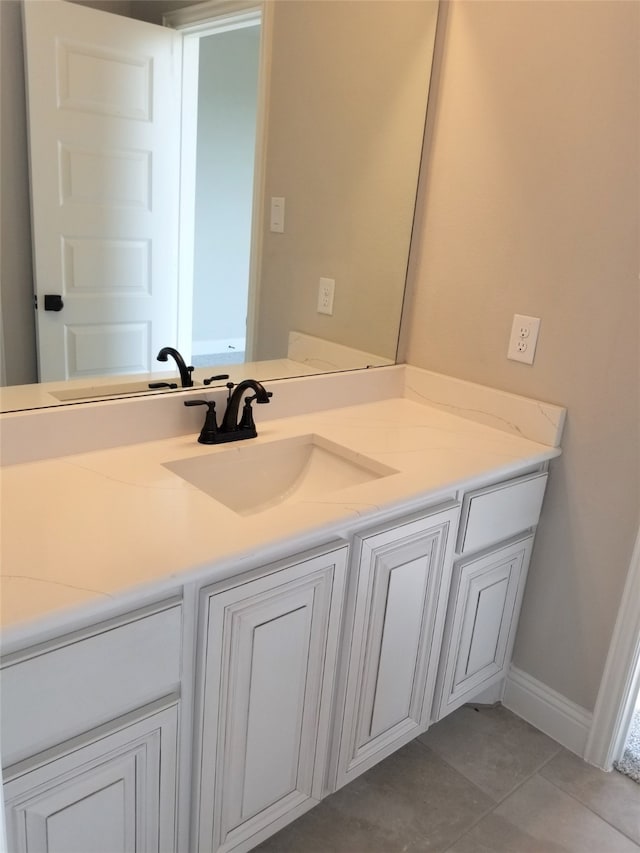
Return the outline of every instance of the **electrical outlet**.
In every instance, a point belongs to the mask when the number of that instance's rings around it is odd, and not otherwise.
[[[335,280],[327,278],[320,278],[319,283],[317,310],[318,313],[333,315],[333,308],[335,285]]]
[[[507,355],[507,358],[513,360],[529,364],[533,364],[540,324],[539,318],[516,314],[514,315]]]

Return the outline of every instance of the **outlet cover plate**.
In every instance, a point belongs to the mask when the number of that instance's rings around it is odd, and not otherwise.
[[[540,325],[540,318],[523,315],[515,314],[512,326],[507,355],[508,359],[528,364],[533,364],[539,331]]]
[[[319,283],[317,309],[318,313],[333,315],[333,307],[335,287],[335,280],[328,278],[320,278]]]

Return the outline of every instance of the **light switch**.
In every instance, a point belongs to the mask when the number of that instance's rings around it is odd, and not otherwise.
[[[281,197],[272,197],[271,200],[270,227],[271,232],[280,233],[284,233],[285,205],[285,198]]]

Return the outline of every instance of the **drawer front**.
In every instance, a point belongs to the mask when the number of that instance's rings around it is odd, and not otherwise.
[[[102,625],[100,633],[76,635],[51,650],[41,650],[29,658],[5,665],[0,673],[3,764],[6,766],[74,736],[177,689],[180,679],[182,607],[179,603],[134,619],[124,624]]]
[[[528,476],[498,484],[469,493],[464,498],[461,522],[457,548],[457,553],[470,553],[507,539],[522,532],[538,523],[547,480],[547,473],[541,473]]]

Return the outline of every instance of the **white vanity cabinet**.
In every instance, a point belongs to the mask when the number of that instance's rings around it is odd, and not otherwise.
[[[342,786],[425,730],[429,723],[447,601],[454,539],[459,511],[457,504],[402,518],[355,536],[352,566],[352,599],[343,646],[346,671],[343,675],[337,756],[334,778],[336,788]]]
[[[132,850],[158,853],[176,848],[176,784],[178,741],[178,717],[182,645],[182,604],[173,600],[11,653],[3,659],[0,678],[2,709],[1,725],[5,807],[9,849],[18,853],[128,853]]]
[[[548,475],[541,471],[469,492],[464,496],[457,546],[460,557],[454,564],[441,660],[438,675],[433,720],[438,720],[503,680],[509,667],[533,543],[533,530],[538,522]]]
[[[320,801],[326,765],[331,706],[349,546],[339,543],[262,570],[253,580],[201,591],[201,655],[198,667],[202,697],[196,719],[198,777],[195,790],[196,816],[192,850],[202,852],[248,850]]]
[[[533,539],[545,489],[546,471],[540,470],[449,497],[410,514],[380,512],[376,526],[341,525],[340,536],[316,549],[281,559],[223,580],[218,565],[189,581],[179,596],[4,655],[0,676],[3,774],[9,850],[19,853],[160,853],[188,849],[189,853],[240,853],[251,849],[428,728],[430,724],[503,679],[509,665]]]

